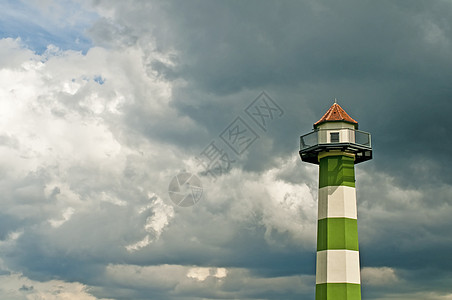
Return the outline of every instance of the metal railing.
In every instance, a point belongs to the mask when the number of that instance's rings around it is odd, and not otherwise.
[[[300,137],[300,150],[308,149],[317,145],[324,144],[338,144],[344,143],[355,144],[371,148],[371,137],[370,133],[353,129],[347,128],[338,128],[336,129],[317,129],[310,133],[304,135]],[[329,133],[334,133],[339,133],[339,142],[336,141],[332,142]]]

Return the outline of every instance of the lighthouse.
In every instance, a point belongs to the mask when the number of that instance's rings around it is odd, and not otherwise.
[[[349,116],[338,104],[334,103],[323,116],[313,126],[313,131],[300,137],[300,149],[299,153],[302,161],[319,165],[318,215],[317,230],[316,285],[316,300],[361,300],[361,284],[358,239],[356,194],[354,165],[372,159],[371,134],[358,130],[358,122]]]

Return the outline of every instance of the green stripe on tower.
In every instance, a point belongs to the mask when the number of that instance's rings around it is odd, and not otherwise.
[[[343,185],[346,186],[355,187],[354,164],[354,158],[348,156],[342,155],[337,156],[328,156],[321,158],[319,163],[320,167],[319,178],[319,188],[327,186],[339,186]]]
[[[358,251],[358,240],[357,221],[356,219],[342,218],[325,218],[327,219],[318,220],[318,224],[317,251],[328,250],[336,250],[341,249]]]
[[[361,300],[361,291],[360,284],[344,283],[325,283],[323,284],[316,284],[316,300],[332,299],[333,300]]]
[[[324,156],[319,161],[319,189],[329,187],[327,192],[323,192],[322,200],[325,206],[322,207],[322,213],[319,205],[319,214],[317,240],[316,300],[361,300],[359,263],[357,219],[349,211],[356,211],[356,201],[354,167],[354,157],[339,154],[335,156]],[[345,193],[345,188],[339,188],[346,186],[349,192]]]

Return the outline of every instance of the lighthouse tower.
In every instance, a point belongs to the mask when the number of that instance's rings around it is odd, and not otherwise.
[[[371,137],[369,133],[358,130],[358,123],[345,112],[338,104],[334,103],[319,121],[315,122],[313,131],[300,137],[300,149],[299,153],[302,161],[319,165],[318,219],[317,236],[316,291],[316,300],[361,300],[359,252],[358,245],[357,213],[354,164],[372,159]]]

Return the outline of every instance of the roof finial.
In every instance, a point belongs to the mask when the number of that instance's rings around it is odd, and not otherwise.
[[[337,104],[337,100],[338,99],[334,98],[334,104]]]

